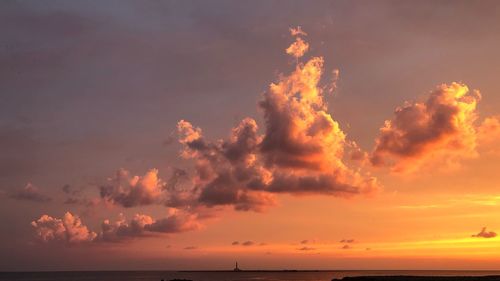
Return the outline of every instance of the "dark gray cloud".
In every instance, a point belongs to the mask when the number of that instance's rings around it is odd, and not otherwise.
[[[28,183],[25,187],[10,194],[9,197],[16,200],[21,200],[37,202],[48,202],[52,200],[53,199],[49,196],[41,192],[39,188],[30,183]]]
[[[355,239],[343,239],[338,242],[342,243],[352,243],[356,242]]]
[[[255,242],[251,241],[246,241],[244,242],[240,245],[247,246],[251,246],[255,245]]]

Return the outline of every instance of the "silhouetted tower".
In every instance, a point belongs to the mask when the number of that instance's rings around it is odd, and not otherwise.
[[[235,262],[235,266],[234,271],[241,271],[238,266],[238,262]]]

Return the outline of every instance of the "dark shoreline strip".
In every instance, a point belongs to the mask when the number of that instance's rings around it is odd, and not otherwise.
[[[366,276],[346,277],[339,279],[332,279],[332,281],[336,281],[340,280],[345,281],[500,281],[500,275],[482,276],[411,276],[399,275],[397,276]]]

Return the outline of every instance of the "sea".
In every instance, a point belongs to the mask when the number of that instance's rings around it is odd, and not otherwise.
[[[183,271],[91,271],[79,272],[75,271],[61,272],[0,272],[0,281],[97,281],[167,281],[175,279],[181,279],[197,281],[329,281],[333,279],[340,279],[347,276],[388,276],[392,275],[431,276],[477,276],[500,275],[500,271],[427,271],[423,270],[399,271],[387,271],[385,270],[373,271],[364,270],[360,271],[330,271],[244,271],[240,272],[222,271],[191,271],[187,272]]]

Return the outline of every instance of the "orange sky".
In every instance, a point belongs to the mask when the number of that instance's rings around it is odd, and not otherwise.
[[[64,104],[64,90],[57,94],[56,109],[25,92],[27,103],[43,108],[26,113],[27,122],[21,109],[5,114],[12,118],[0,127],[0,144],[7,151],[0,165],[6,171],[1,179],[2,218],[6,221],[1,245],[0,270],[107,269],[230,269],[235,260],[248,269],[497,269],[500,261],[500,222],[500,180],[497,175],[500,156],[500,118],[498,88],[488,73],[469,79],[464,71],[450,80],[455,68],[441,76],[435,73],[414,86],[402,67],[399,74],[408,85],[399,85],[391,76],[391,62],[366,63],[368,68],[380,66],[380,73],[372,72],[371,84],[363,85],[363,68],[346,49],[330,47],[319,35],[335,32],[334,40],[356,41],[332,26],[338,17],[322,19],[318,25],[304,14],[306,20],[290,23],[277,34],[268,33],[277,41],[255,52],[265,52],[268,59],[257,57],[258,69],[249,61],[240,65],[241,73],[235,74],[222,63],[208,83],[202,83],[211,70],[189,76],[182,73],[192,66],[180,64],[153,73],[179,72],[187,92],[203,92],[203,84],[207,84],[207,96],[185,96],[169,85],[160,104],[153,93],[138,91],[130,96],[102,97],[82,91]],[[257,78],[263,68],[269,74],[233,96],[225,93],[219,96],[208,86],[230,75],[232,80]],[[231,48],[234,34],[223,40],[212,39],[201,47],[185,43],[190,53]],[[419,53],[394,55],[394,65],[407,58],[411,66],[418,68],[418,57],[431,61],[434,48],[428,48]],[[107,68],[88,64],[83,71],[102,93],[115,84],[101,84],[90,74]],[[411,14],[404,5],[394,8],[417,17],[413,23],[420,22],[433,4],[427,3]],[[11,6],[11,13],[47,15],[45,8]],[[23,49],[22,54],[2,54],[18,68],[31,51]],[[66,84],[29,72],[33,79],[56,89]],[[363,5],[337,5],[367,20]],[[65,13],[79,12],[90,18],[103,16],[83,8],[69,5]],[[124,10],[115,15],[122,26],[138,20]],[[139,87],[151,78],[116,71],[125,78],[136,79]],[[190,39],[176,29],[165,44]],[[83,46],[77,58],[92,56],[92,46]],[[480,48],[492,39],[489,34],[475,41]],[[385,2],[377,13],[395,15]],[[364,54],[374,60],[382,53],[369,54],[373,47],[364,47]],[[452,43],[426,38],[455,51]],[[86,43],[91,41],[75,27],[66,32],[80,34]],[[157,23],[144,20],[145,30],[153,30]],[[437,68],[452,57],[436,62],[432,71],[443,72]],[[79,113],[79,107],[89,108],[89,119]],[[355,61],[352,68],[342,60],[344,55]],[[475,55],[473,51],[463,51],[464,61]],[[60,64],[68,66],[76,63],[68,57]],[[476,14],[486,13],[482,7],[473,6]],[[253,34],[260,34],[260,25],[254,23]],[[361,47],[376,43],[368,37]],[[58,49],[73,42],[69,40],[57,44]],[[181,48],[174,53],[176,58],[184,55]],[[238,61],[222,54],[221,60]],[[186,23],[176,18],[175,23],[185,27]],[[154,109],[162,103],[168,110]],[[66,38],[64,29],[56,38]],[[9,83],[11,91],[21,86]],[[359,96],[355,87],[364,87]],[[100,122],[100,113],[107,117]]]

